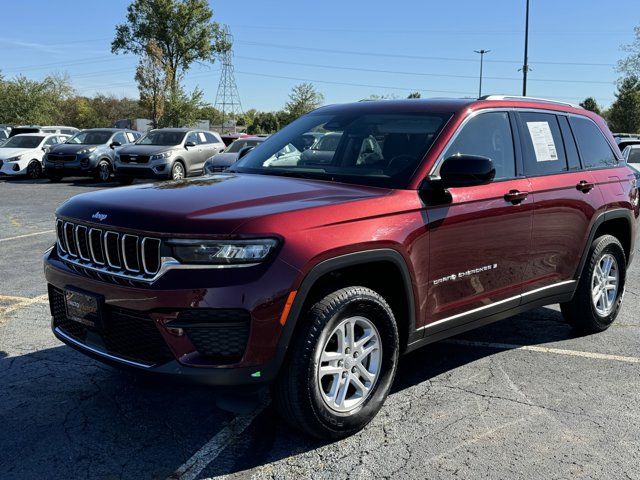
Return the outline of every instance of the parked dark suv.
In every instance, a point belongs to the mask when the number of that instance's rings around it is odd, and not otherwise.
[[[541,305],[560,303],[564,318],[580,332],[600,332],[610,327],[621,307],[627,270],[633,255],[639,211],[637,183],[601,117],[578,107],[550,101],[488,96],[479,100],[419,100],[372,102],[323,107],[293,122],[236,163],[228,172],[183,182],[147,185],[77,195],[57,209],[58,243],[45,254],[45,268],[55,335],[70,346],[105,363],[218,385],[271,384],[274,402],[286,421],[318,437],[338,438],[359,430],[378,412],[394,380],[399,354]],[[342,134],[331,161],[277,164],[273,157],[309,131]]]
[[[114,158],[118,147],[134,142],[141,137],[140,133],[135,131],[109,128],[83,129],[64,143],[52,147],[45,157],[44,162],[46,176],[53,182],[59,182],[64,176],[92,176],[100,182],[106,182],[110,180],[113,169]]]

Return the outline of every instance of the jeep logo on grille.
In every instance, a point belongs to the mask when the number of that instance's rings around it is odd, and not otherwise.
[[[107,218],[108,214],[104,214],[98,211],[93,214],[91,218],[101,221],[102,221]]]

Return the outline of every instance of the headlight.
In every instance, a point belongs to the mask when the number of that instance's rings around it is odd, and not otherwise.
[[[6,159],[6,162],[16,162],[20,161],[23,156],[24,155],[20,155]]]
[[[177,239],[167,242],[172,248],[174,257],[183,263],[190,264],[230,264],[255,263],[264,261],[275,248],[278,242],[274,239],[236,240],[237,241],[195,240],[185,240]]]
[[[150,158],[151,161],[170,157],[172,154],[171,150],[166,152],[164,152],[152,155]]]
[[[86,154],[91,153],[96,150],[97,146],[94,146],[90,147],[84,148],[79,151],[78,152],[79,155],[83,155]]]

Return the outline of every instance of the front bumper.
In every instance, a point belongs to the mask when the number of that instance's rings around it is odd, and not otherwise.
[[[213,385],[249,385],[269,382],[277,376],[287,346],[281,340],[282,329],[279,320],[288,292],[286,285],[296,272],[282,262],[274,261],[270,268],[260,271],[249,272],[263,267],[247,268],[240,272],[201,270],[197,271],[168,272],[155,284],[146,288],[126,286],[93,279],[76,272],[59,258],[54,249],[45,255],[45,276],[49,285],[53,333],[61,341],[89,356],[107,364]],[[198,314],[215,316],[230,311],[245,311],[249,318],[248,333],[245,337],[241,355],[230,362],[226,359],[201,353],[213,344],[227,348],[236,344],[242,336],[227,330],[217,330],[217,336],[202,339],[194,337],[190,325],[180,324],[182,312],[196,313],[190,317],[196,322]],[[82,325],[67,319],[60,297],[65,289],[71,287],[104,297],[105,327],[102,331],[86,330]],[[215,324],[216,328],[233,326],[226,316],[224,324]],[[210,286],[197,289],[197,284]],[[266,284],[270,286],[270,292],[265,292]],[[181,289],[169,289],[176,284]]]
[[[89,155],[76,155],[74,160],[52,161],[47,158],[44,162],[44,167],[45,175],[49,174],[61,176],[83,176],[92,175],[95,171],[97,163],[97,159],[93,158]]]
[[[119,162],[115,162],[114,169],[116,176],[127,178],[161,179],[167,179],[171,170],[171,159],[164,159],[160,161],[156,160],[143,164],[136,164]]]
[[[8,162],[0,160],[0,176],[14,176],[25,175],[27,172],[27,166],[28,162],[23,162],[24,161],[17,162]],[[21,162],[25,163],[24,167],[21,164]]]

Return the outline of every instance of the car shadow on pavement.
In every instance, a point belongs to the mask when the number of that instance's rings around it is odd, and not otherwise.
[[[163,478],[171,474],[222,429],[235,415],[215,407],[216,390],[208,387],[193,386],[162,379],[144,378],[121,372],[93,361],[64,345],[19,356],[8,357],[0,350],[0,421],[4,434],[0,435],[0,470],[5,478],[73,478],[81,476],[91,478]],[[222,453],[204,472],[208,475],[233,474],[316,449],[329,443],[309,438],[284,426],[271,406],[267,406],[240,438]],[[465,334],[462,338],[473,341],[508,343],[530,345],[564,340],[572,336],[571,330],[563,322],[559,312],[545,307]],[[439,342],[402,357],[392,394],[497,352],[491,349],[466,347]]]

